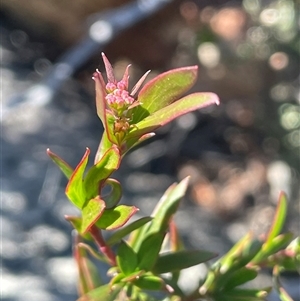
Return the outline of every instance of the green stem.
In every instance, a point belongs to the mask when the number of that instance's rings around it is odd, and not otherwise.
[[[99,249],[107,258],[109,262],[112,266],[116,266],[116,260],[115,255],[112,250],[106,243],[103,238],[101,231],[94,225],[90,228],[90,230],[89,231],[94,240],[97,245]]]

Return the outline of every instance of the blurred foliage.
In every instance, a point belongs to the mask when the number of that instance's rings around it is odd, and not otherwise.
[[[229,117],[241,128],[252,126],[260,131],[263,136],[262,149],[272,159],[284,158],[292,167],[299,169],[299,160],[300,142],[299,135],[300,123],[299,100],[299,46],[296,3],[292,0],[282,1],[244,0],[241,6],[229,4],[219,8],[208,6],[200,9],[195,2],[187,2],[182,5],[182,14],[192,30],[190,37],[194,46],[200,62],[204,67],[207,75],[219,88],[222,97],[237,98],[239,103],[231,106]],[[236,85],[232,84],[229,80],[230,75],[234,78]],[[248,101],[255,103],[250,106],[250,112]]]

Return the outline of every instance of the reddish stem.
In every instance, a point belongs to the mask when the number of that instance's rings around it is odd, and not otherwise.
[[[101,231],[95,226],[93,225],[90,229],[89,231],[93,238],[99,249],[107,258],[112,266],[115,266],[116,264],[116,260],[115,255],[112,250],[106,243],[103,238]]]

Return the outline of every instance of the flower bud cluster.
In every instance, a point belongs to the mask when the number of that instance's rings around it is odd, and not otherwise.
[[[110,82],[106,84],[106,90],[108,94],[105,96],[108,105],[114,112],[117,116],[121,116],[122,115],[124,111],[128,110],[131,105],[135,102],[135,100],[128,92],[126,83],[122,80],[116,83],[114,83]]]

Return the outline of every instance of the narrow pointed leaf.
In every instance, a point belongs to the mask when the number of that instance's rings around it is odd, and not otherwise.
[[[152,213],[153,219],[150,223],[144,226],[139,230],[132,243],[133,248],[137,251],[144,240],[149,236],[156,233],[164,233],[167,231],[168,225],[172,217],[175,213],[179,205],[180,201],[184,195],[186,191],[188,184],[189,177],[184,179],[178,184],[174,184],[169,187],[162,197]]]
[[[258,264],[263,261],[268,260],[268,257],[285,248],[291,242],[293,238],[293,234],[289,232],[288,233],[282,234],[275,237],[268,245],[268,247],[267,248],[264,244],[262,250],[255,256],[251,262],[253,264]]]
[[[139,219],[128,225],[127,225],[121,229],[116,231],[107,241],[107,244],[111,246],[112,245],[116,244],[118,242],[127,235],[131,233],[131,232],[135,230],[152,220],[152,218],[150,217],[145,217],[140,219]]]
[[[213,104],[218,104],[219,100],[216,94],[212,93],[202,93],[194,93],[184,97],[177,101],[153,113],[136,124],[129,134],[128,137],[140,136],[147,133],[152,132],[159,127],[164,125],[170,122],[176,118],[189,112],[194,111],[198,109],[206,107]]]
[[[272,224],[272,225],[269,231],[267,239],[265,243],[264,248],[269,248],[270,245],[275,236],[277,236],[281,231],[285,221],[287,212],[287,198],[286,196],[282,191],[279,196],[279,198],[274,218]]]
[[[111,174],[114,171],[119,167],[120,161],[120,157],[118,149],[116,147],[112,147],[104,154],[100,161],[99,161],[94,165],[90,168],[84,180],[84,185],[86,193],[86,198],[89,199],[96,197],[99,193],[99,188],[100,182],[106,180]]]
[[[79,164],[78,164],[71,177],[67,185],[66,190],[66,194],[71,202],[80,209],[82,209],[86,199],[85,190],[85,188],[83,184],[83,177],[86,166],[88,161],[88,157],[90,152],[91,151],[87,148],[85,153]]]
[[[137,136],[130,138],[126,137],[126,139],[125,146],[123,150],[123,154],[124,154],[130,150],[131,148],[135,147],[146,140],[155,136],[155,133],[148,133],[141,136],[142,137]]]
[[[119,246],[118,248],[117,257],[116,256],[117,263],[122,273],[127,276],[134,272],[137,266],[137,264],[138,260],[137,255],[133,250],[126,242],[122,241]]]
[[[166,253],[159,256],[153,269],[153,272],[159,274],[164,273],[181,270],[207,261],[217,256],[217,254],[208,251],[198,250],[192,251],[181,251],[173,253]]]
[[[144,290],[161,290],[165,285],[164,281],[159,277],[158,276],[148,275],[144,275],[135,280],[134,283],[135,285]]]
[[[142,88],[139,94],[138,99],[141,104],[140,106],[135,108],[133,118],[133,122],[134,124],[140,121],[149,115],[170,104],[180,97],[193,86],[197,77],[197,66],[193,66],[191,67],[187,67],[175,69],[161,74],[150,81]]]
[[[105,208],[105,202],[101,199],[97,197],[88,201],[86,205],[83,207],[82,212],[82,218],[81,233],[85,234],[95,222],[99,219],[101,215],[103,215]]]
[[[152,214],[154,218],[151,224],[151,228],[149,229],[150,233],[163,232],[167,230],[170,221],[172,217],[176,212],[178,207],[181,200],[184,196],[187,188],[188,187],[189,177],[187,177],[173,187],[165,197],[164,195],[155,208]]]
[[[104,129],[106,126],[106,119],[105,115],[106,109],[106,102],[105,98],[106,96],[105,83],[103,78],[100,72],[98,70],[93,74],[93,78],[95,82],[96,102],[96,104],[97,114],[102,122]]]
[[[96,224],[100,229],[111,230],[113,230],[122,227],[130,218],[133,215],[138,211],[138,207],[133,206],[120,205],[114,208],[105,210],[103,214]]]
[[[72,167],[62,159],[54,153],[49,150],[51,149],[47,149],[47,153],[52,160],[61,170],[67,178],[67,179],[71,179],[70,178],[73,172],[74,171]]]
[[[105,100],[106,95],[105,84],[102,76],[100,72],[98,71],[93,74],[93,78],[95,82],[96,96],[96,104],[97,114],[102,122],[104,128],[108,139],[109,140],[114,144],[114,140],[112,135],[111,128],[112,128],[110,124],[112,122],[113,118],[110,113],[106,108],[106,98]],[[105,152],[107,149],[102,150]]]
[[[269,293],[271,291],[272,287],[266,287],[268,288],[258,289],[242,289],[236,288],[227,292],[223,294],[229,297],[229,296],[233,298],[238,297],[247,298],[244,300],[251,300],[251,298],[258,298],[261,300],[265,300],[265,299]]]
[[[239,286],[256,278],[258,274],[257,270],[246,268],[247,267],[243,267],[232,273],[227,276],[227,281],[224,285],[224,291],[230,290],[234,288],[235,287]]]
[[[253,239],[253,233],[249,232],[237,242],[234,245],[227,253],[216,262],[213,265],[213,269],[217,269],[221,266],[223,270],[227,270],[237,258],[241,255],[243,250],[245,246],[246,245],[250,244]]]
[[[143,241],[139,250],[137,254],[138,256],[138,261],[139,259],[138,265],[139,269],[147,271],[150,271],[153,267],[158,257],[165,235],[165,233],[159,232],[149,236]]]

